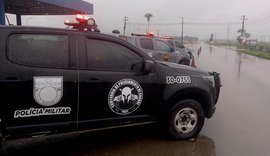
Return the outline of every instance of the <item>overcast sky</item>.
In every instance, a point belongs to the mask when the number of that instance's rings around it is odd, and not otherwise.
[[[147,19],[144,17],[145,13],[151,13],[154,15],[150,20],[150,30],[156,34],[165,35],[172,35],[181,36],[181,17],[184,17],[184,35],[192,36],[196,36],[202,39],[206,39],[210,38],[211,33],[215,34],[215,37],[219,39],[226,39],[229,25],[229,35],[230,39],[236,39],[237,34],[237,30],[241,28],[241,16],[246,15],[247,19],[245,22],[245,29],[251,34],[251,38],[256,38],[260,41],[265,34],[267,40],[270,40],[270,0],[189,0],[84,0],[91,3],[94,5],[94,14],[89,17],[94,17],[101,31],[107,33],[115,29],[116,29],[123,33],[123,20],[124,16],[128,17],[127,33],[145,33],[147,25]],[[22,21],[24,25],[37,25],[59,27],[65,27],[63,23],[65,19],[73,18],[75,16],[58,16],[34,17],[25,16]],[[15,18],[10,16],[11,21]]]

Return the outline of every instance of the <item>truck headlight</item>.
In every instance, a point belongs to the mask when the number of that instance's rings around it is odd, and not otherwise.
[[[203,80],[204,79],[213,87],[215,87],[215,81],[214,76],[203,76]]]

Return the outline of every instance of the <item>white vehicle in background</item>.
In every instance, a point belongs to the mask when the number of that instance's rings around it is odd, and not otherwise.
[[[185,57],[190,57],[190,60],[194,59],[193,56],[193,54],[194,50],[192,49],[187,48],[182,44],[178,41],[171,38],[165,37],[167,38],[163,38],[163,40],[170,44],[173,48],[174,47],[175,50],[179,51],[184,54],[188,56]]]
[[[132,34],[132,36],[120,35],[117,36],[120,37],[120,38],[132,44],[143,51],[156,60],[161,61],[166,61],[185,65],[190,66],[191,62],[191,58],[189,54],[184,50],[179,51],[179,50],[175,48],[168,43],[162,39],[158,37],[154,37],[154,35],[150,33],[145,35],[143,34]]]

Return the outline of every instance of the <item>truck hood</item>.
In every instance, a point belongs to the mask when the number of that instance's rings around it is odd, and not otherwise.
[[[182,74],[192,75],[205,76],[210,76],[209,72],[205,71],[192,67],[184,65],[168,62],[162,61],[161,61],[157,61],[158,63],[169,67],[176,71],[177,73]]]

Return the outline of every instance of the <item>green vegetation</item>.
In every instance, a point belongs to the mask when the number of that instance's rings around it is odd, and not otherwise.
[[[216,42],[208,43],[208,44],[216,46],[235,46],[237,49],[237,51],[243,53],[255,56],[262,58],[269,59],[270,61],[270,52],[264,52],[266,51],[261,49],[261,48],[267,46],[265,47],[269,47],[270,45],[270,43],[263,43],[265,44],[259,43],[257,45],[256,50],[252,50],[245,46],[240,44],[237,42],[230,42],[229,44],[224,41],[214,41]]]
[[[248,54],[262,58],[269,59],[270,59],[270,53],[269,52],[265,52],[257,50],[242,49],[240,49],[236,50],[242,53]]]
[[[237,42],[232,42],[234,41],[227,42],[222,40],[220,41],[206,42],[210,45],[219,46],[239,46],[241,45]]]

